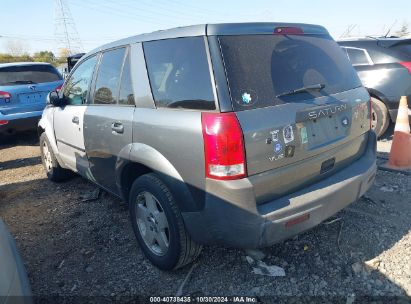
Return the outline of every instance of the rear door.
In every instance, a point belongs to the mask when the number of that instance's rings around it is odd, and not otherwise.
[[[123,159],[128,157],[132,140],[132,123],[135,107],[130,71],[130,61],[128,48],[122,47],[103,52],[101,58],[95,81],[92,100],[85,114],[85,123],[84,127],[85,137],[85,147],[90,164],[90,168],[92,179],[99,184],[111,192],[118,193],[115,176],[116,169]]]
[[[82,62],[73,72],[67,80],[63,89],[63,94],[66,104],[64,107],[57,107],[54,112],[54,128],[59,154],[66,166],[76,172],[84,174],[89,166],[85,151],[83,128],[84,120],[84,114],[86,110],[89,96],[89,90],[93,74],[97,60],[97,54]]]
[[[244,135],[248,174],[255,183],[255,192],[262,200],[281,195],[318,180],[347,164],[362,153],[366,140],[366,133],[369,129],[369,97],[344,53],[328,34],[304,35],[290,35],[250,35],[218,36],[219,40],[233,107],[242,128]]]

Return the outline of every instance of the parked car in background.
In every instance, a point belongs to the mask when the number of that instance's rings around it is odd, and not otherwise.
[[[0,303],[20,303],[28,304],[32,303],[31,295],[32,295],[26,271],[22,260],[19,254],[15,243],[4,222],[0,218]]]
[[[67,79],[59,95],[55,91],[49,94],[50,105],[46,107],[39,125],[41,156],[48,178],[53,181],[62,181],[69,171],[74,171],[129,203],[132,224],[137,239],[144,253],[153,264],[162,269],[175,269],[192,261],[200,254],[202,244],[217,244],[242,248],[253,248],[269,246],[317,225],[363,195],[373,183],[376,172],[376,135],[370,128],[370,97],[347,58],[325,28],[315,25],[271,23],[246,23],[242,24],[211,24],[172,29],[133,37],[105,45],[90,52],[80,59]]]
[[[77,53],[79,54],[72,55],[67,57],[67,71],[68,73],[72,70],[75,65],[85,54],[86,53]]]
[[[47,63],[27,62],[13,63],[0,64],[0,135],[9,135],[13,134],[17,131],[23,131],[33,129],[35,130],[44,108],[46,104],[46,97],[49,92],[59,90],[63,83],[63,79],[61,75],[52,65]]]
[[[395,122],[400,98],[402,96],[407,96],[411,100],[411,39],[397,38],[386,38],[366,37],[364,38],[350,38],[338,41],[357,71],[360,78],[363,84],[367,89],[372,99],[373,110],[372,117],[372,125],[378,136],[383,135],[389,125],[390,121]],[[410,101],[409,107],[411,107]]]

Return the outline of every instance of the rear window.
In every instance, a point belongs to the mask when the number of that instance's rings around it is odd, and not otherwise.
[[[243,110],[277,105],[305,100],[348,90],[361,86],[361,83],[355,71],[344,53],[331,37],[322,35],[242,35],[238,36],[220,36],[219,38],[234,110]],[[323,89],[282,96],[277,96],[288,92],[308,86],[315,86],[320,84]]]
[[[203,37],[189,37],[147,42],[143,44],[147,67],[152,91],[155,101],[157,107],[178,108],[206,110],[214,110],[215,106],[207,57],[205,47],[205,42]]]
[[[6,86],[12,85],[16,85],[38,83],[52,82],[57,81],[62,79],[61,75],[58,72],[53,66],[47,65],[25,65],[23,66],[12,66],[0,68],[0,85]]]

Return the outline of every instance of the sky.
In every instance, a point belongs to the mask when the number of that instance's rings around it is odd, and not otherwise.
[[[58,56],[59,49],[66,46],[60,38],[63,34],[62,24],[56,11],[56,3],[62,1],[69,9],[81,44],[73,42],[73,47],[79,46],[86,52],[98,46],[118,39],[152,31],[193,24],[239,22],[293,22],[319,24],[325,26],[335,39],[339,38],[348,28],[352,28],[350,36],[379,35],[385,34],[391,26],[394,32],[405,22],[411,26],[411,0],[362,0],[343,0],[339,1],[321,0],[255,0],[248,1],[220,0],[195,1],[183,0],[61,0],[0,0],[1,13],[0,24],[0,53],[8,52],[12,47],[31,53],[43,50],[51,50]],[[69,25],[69,34],[73,37],[74,32]]]

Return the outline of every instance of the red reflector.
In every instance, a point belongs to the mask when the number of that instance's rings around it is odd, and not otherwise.
[[[309,219],[310,218],[310,214],[308,213],[301,216],[295,218],[285,223],[285,227],[289,228],[290,227],[297,224],[301,223]]]
[[[8,124],[8,121],[6,120],[0,120],[0,125],[4,125]]]
[[[54,91],[59,92],[61,89],[63,85],[62,84],[58,86],[54,89],[56,90]]]
[[[246,176],[246,168],[243,135],[240,125],[235,114],[231,113],[202,113],[202,127],[204,143],[205,157],[205,171],[206,177],[223,180],[236,179],[242,178]]]
[[[11,94],[7,92],[3,91],[0,91],[0,98],[8,99],[11,98]]]
[[[400,64],[406,68],[407,68],[408,71],[411,75],[411,62],[400,62]]]
[[[274,30],[273,34],[284,35],[300,35],[304,34],[304,32],[302,28],[296,27],[276,27]]]

